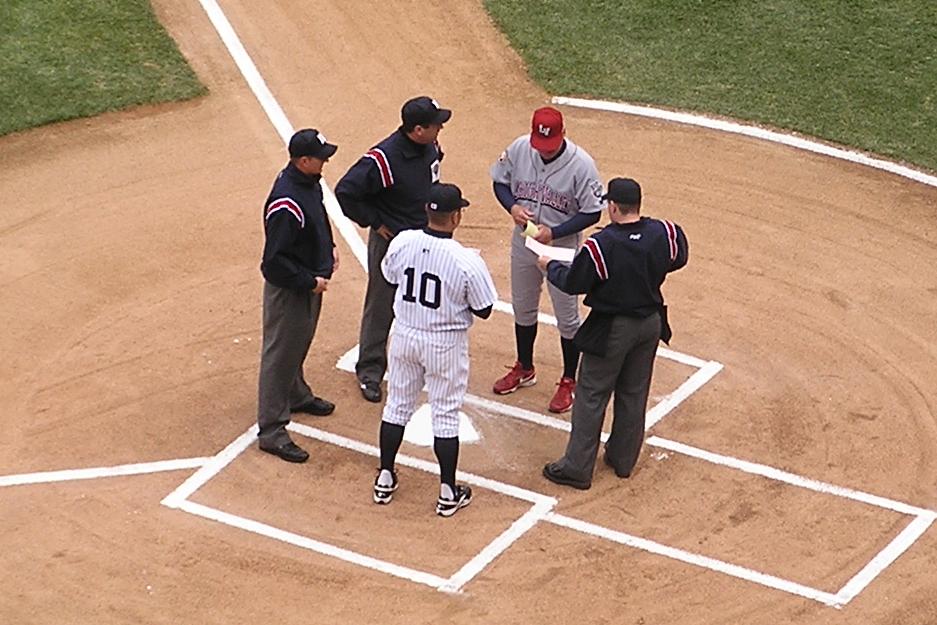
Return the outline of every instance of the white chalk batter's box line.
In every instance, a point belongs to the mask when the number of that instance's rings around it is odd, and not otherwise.
[[[910,523],[839,590],[833,593],[737,565],[665,545],[588,522],[552,512],[543,515],[542,520],[598,537],[715,571],[836,607],[842,607],[854,598],[919,538],[937,518],[937,513],[904,503],[803,477],[776,468],[706,451],[692,446],[652,435],[644,442],[648,445],[809,490],[857,501],[913,517]],[[714,377],[723,367],[720,363],[701,359],[660,347],[657,355],[698,369],[675,390],[666,395],[647,411],[646,425],[647,431]],[[547,415],[467,393],[464,403],[491,412],[567,432],[572,428],[569,422]],[[356,346],[341,356],[336,366],[341,370],[353,372],[358,350]],[[555,326],[555,318],[541,313],[539,321]],[[512,312],[509,304],[499,301],[495,308],[506,313]],[[602,432],[601,442],[608,440],[608,433]]]

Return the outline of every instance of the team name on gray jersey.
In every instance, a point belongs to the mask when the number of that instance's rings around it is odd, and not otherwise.
[[[508,184],[517,202],[531,211],[536,222],[553,228],[566,221],[576,213],[592,213],[601,211],[603,188],[594,160],[586,151],[567,138],[566,149],[555,161],[545,164],[538,152],[530,146],[529,135],[525,134],[515,139],[491,167],[490,173],[494,182]]]

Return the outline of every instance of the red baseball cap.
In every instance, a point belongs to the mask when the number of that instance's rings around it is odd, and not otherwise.
[[[542,107],[535,111],[532,118],[530,143],[533,148],[539,151],[550,152],[557,150],[562,144],[564,137],[564,124],[561,112],[551,107]]]

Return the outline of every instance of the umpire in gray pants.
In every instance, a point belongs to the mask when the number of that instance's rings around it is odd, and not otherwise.
[[[306,462],[309,454],[293,442],[286,429],[292,410],[324,417],[335,410],[334,404],[313,394],[303,375],[303,365],[316,330],[324,292],[339,262],[324,204],[321,185],[321,168],[337,150],[337,146],[328,143],[323,135],[314,128],[295,132],[288,145],[290,161],[278,175],[264,205],[265,243],[261,270],[265,279],[263,299],[263,342],[259,377],[258,434],[259,448],[290,462]]]
[[[640,216],[641,188],[633,179],[617,178],[610,181],[602,200],[607,200],[610,225],[587,239],[569,266],[542,256],[538,262],[552,284],[569,294],[585,294],[584,304],[592,310],[573,339],[583,353],[578,376],[578,386],[571,417],[572,428],[564,457],[543,467],[543,474],[549,481],[582,489],[590,489],[606,410],[611,394],[615,394],[611,434],[605,448],[604,462],[621,478],[630,477],[643,444],[646,407],[658,341],[669,342],[671,334],[661,290],[666,274],[684,267],[688,259],[687,240],[681,228],[672,222]]]

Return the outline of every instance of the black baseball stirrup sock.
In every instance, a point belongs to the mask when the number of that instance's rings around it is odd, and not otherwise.
[[[379,437],[380,451],[380,459],[381,469],[394,470],[395,459],[402,442],[405,430],[404,426],[381,421]]]
[[[533,368],[533,348],[539,325],[523,326],[515,323],[515,333],[517,348],[518,360],[525,369],[529,369]]]
[[[455,486],[455,478],[459,452],[459,438],[457,437],[443,438],[436,437],[434,440],[434,451],[440,466],[440,476],[441,482],[450,486],[454,492]]]
[[[572,339],[561,338],[561,346],[563,361],[564,377],[575,379],[580,357],[580,350],[574,344]]]

